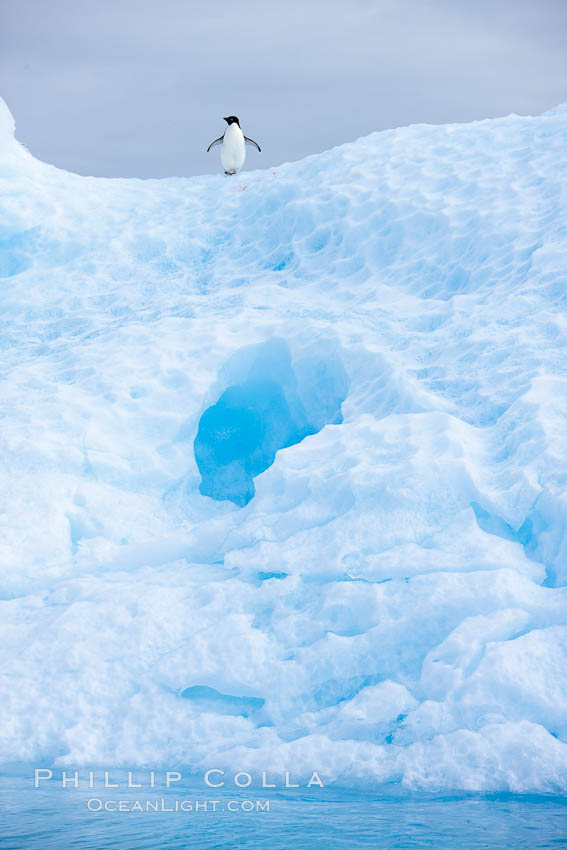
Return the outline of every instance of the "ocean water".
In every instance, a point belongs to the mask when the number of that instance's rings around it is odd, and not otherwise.
[[[343,788],[312,791],[249,792],[237,789],[206,794],[201,785],[182,783],[168,791],[162,785],[153,792],[65,789],[56,783],[33,788],[33,770],[21,771],[2,775],[0,782],[2,848],[6,850],[75,848],[79,850],[154,850],[158,847],[167,850],[226,850],[233,847],[310,850],[371,848],[386,850],[418,848],[516,850],[547,849],[566,845],[567,801],[565,797],[501,794],[486,795],[368,794]],[[121,800],[131,807],[136,799],[159,806],[157,811],[94,811],[99,806]],[[191,802],[192,812],[175,811],[176,802]],[[256,800],[263,808],[256,810]]]
[[[292,772],[303,783],[317,769],[326,785],[365,795],[396,787],[408,801],[307,804],[281,800],[281,822],[310,831],[337,820],[337,842],[360,804],[384,830],[415,810],[415,823],[440,817],[448,831],[471,814],[471,831],[524,835],[523,823],[543,819],[545,836],[553,836],[556,803],[502,795],[564,795],[567,785],[567,346],[566,106],[536,117],[511,116],[464,125],[416,126],[379,133],[296,163],[238,175],[141,181],[82,178],[38,161],[16,141],[12,116],[0,103],[0,524],[0,750],[2,762],[88,769],[188,763],[195,770]],[[53,809],[87,834],[95,821],[57,799]],[[444,797],[433,806],[413,794],[496,794],[495,798]],[[171,819],[147,829],[182,829]],[[41,830],[45,811],[38,803],[36,828]]]

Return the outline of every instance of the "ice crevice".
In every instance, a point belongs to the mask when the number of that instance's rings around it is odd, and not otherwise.
[[[216,403],[207,409],[200,418],[198,432],[194,445],[196,461],[202,476],[200,492],[217,500],[228,499],[240,506],[247,504],[254,495],[253,478],[267,469],[273,463],[277,451],[301,442],[306,436],[317,433],[325,424],[338,424],[342,422],[341,404],[347,394],[348,380],[339,355],[327,346],[311,346],[312,350],[292,365],[288,345],[278,338],[238,353],[232,358],[231,371],[242,374],[242,381],[226,388]]]

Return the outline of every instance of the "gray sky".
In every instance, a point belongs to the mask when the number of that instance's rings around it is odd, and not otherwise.
[[[375,130],[418,122],[462,121],[508,114],[537,114],[567,99],[567,67],[566,50],[567,4],[562,0],[279,0],[55,0],[0,0],[0,91],[16,119],[18,137],[39,158],[85,175],[158,177],[220,171],[218,148],[206,155],[205,146],[224,131],[223,115],[239,114],[244,132],[261,143],[262,155],[248,148],[247,168],[267,167],[327,149]]]

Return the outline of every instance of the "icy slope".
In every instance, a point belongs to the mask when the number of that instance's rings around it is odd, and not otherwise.
[[[354,784],[397,782],[416,788],[550,790],[567,789],[567,373],[565,166],[566,108],[535,118],[508,118],[455,126],[418,126],[376,134],[304,161],[250,174],[155,181],[89,179],[38,162],[14,140],[11,116],[0,101],[0,272],[2,279],[1,506],[1,747],[3,759],[90,766],[183,765],[279,771]]]

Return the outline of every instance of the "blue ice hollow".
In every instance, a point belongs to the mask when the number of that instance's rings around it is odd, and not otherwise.
[[[264,704],[264,699],[255,697],[237,696],[221,693],[215,689],[207,686],[195,685],[183,690],[181,696],[185,699],[191,700],[202,711],[212,711],[219,714],[234,715],[248,717],[261,709]]]
[[[225,390],[216,403],[203,412],[194,446],[195,456],[202,478],[200,492],[217,500],[229,499],[239,506],[245,506],[255,493],[253,478],[272,466],[277,451],[301,442],[308,435],[317,433],[325,424],[338,424],[342,423],[341,404],[348,390],[348,380],[339,356],[327,354],[326,359],[305,359],[293,367],[288,347],[283,340],[273,339],[258,347],[256,356],[244,381]]]

